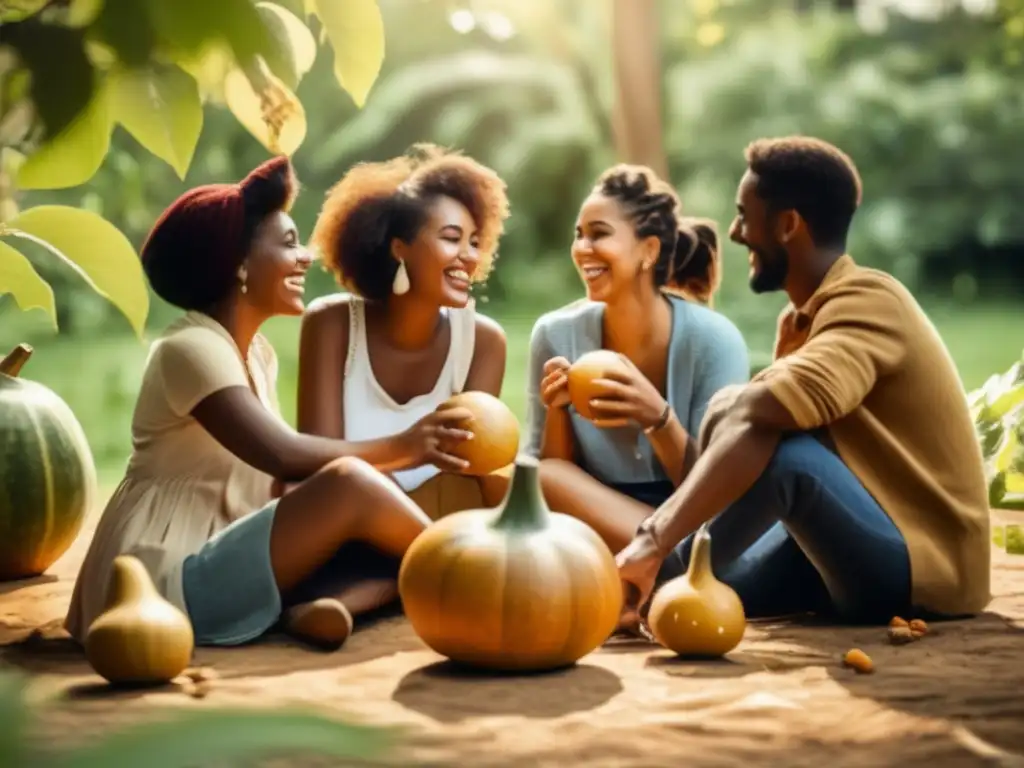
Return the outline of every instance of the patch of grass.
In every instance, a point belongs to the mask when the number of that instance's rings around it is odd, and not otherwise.
[[[36,352],[23,370],[23,375],[47,385],[68,402],[86,430],[104,485],[118,482],[130,450],[130,423],[148,346],[127,334],[104,337],[32,336]],[[967,309],[938,305],[928,311],[950,349],[967,389],[979,386],[991,373],[1002,372],[1020,357],[1023,340],[1020,335],[1019,307],[993,306]],[[503,398],[522,420],[526,414],[525,388],[530,330],[540,310],[506,307],[493,309],[493,316],[501,322],[507,333],[509,352]],[[294,424],[299,320],[292,317],[273,320],[265,330],[280,356],[279,394],[284,417]],[[765,331],[764,320],[753,327],[741,327],[750,338],[762,338]],[[2,353],[21,339],[5,338]],[[769,354],[770,349],[752,349],[758,359]]]

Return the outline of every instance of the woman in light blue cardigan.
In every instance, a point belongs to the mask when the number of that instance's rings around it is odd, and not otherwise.
[[[745,383],[749,378],[748,352],[743,337],[731,321],[708,307],[719,280],[717,235],[713,222],[682,217],[676,192],[646,167],[618,165],[605,172],[581,207],[571,254],[586,287],[587,298],[540,317],[532,332],[529,377],[529,452],[542,460],[541,475],[545,497],[553,509],[576,517],[595,529],[615,553],[632,540],[638,525],[674,492],[696,460],[699,430],[710,397],[723,387]],[[621,354],[628,373],[602,381],[602,398],[590,401],[595,420],[586,420],[568,403],[567,370],[583,353],[604,348]]]

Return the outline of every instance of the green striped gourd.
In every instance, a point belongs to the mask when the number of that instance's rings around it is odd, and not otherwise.
[[[0,362],[0,582],[41,575],[69,548],[79,534],[86,514],[95,494],[96,480],[93,458],[82,428],[67,404],[51,390],[38,383],[18,378],[19,371],[33,350],[26,345],[20,345]]]

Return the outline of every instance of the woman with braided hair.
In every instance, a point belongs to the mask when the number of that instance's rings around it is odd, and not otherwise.
[[[541,459],[542,488],[552,508],[580,519],[596,530],[615,553],[633,539],[637,526],[673,493],[696,459],[698,434],[709,399],[718,389],[749,380],[747,345],[734,324],[708,307],[719,284],[718,236],[713,222],[683,217],[675,190],[644,166],[617,165],[603,173],[578,214],[572,257],[586,288],[586,298],[540,317],[532,331],[529,379],[530,452]],[[570,405],[567,384],[568,366],[584,353],[603,348],[619,353],[627,371],[601,381],[602,397],[591,401],[594,421],[586,420]]]
[[[467,157],[429,145],[418,145],[408,154],[386,162],[357,164],[329,191],[311,241],[346,292],[317,299],[305,313],[300,341],[298,427],[304,432],[362,445],[361,456],[391,477],[433,519],[456,510],[497,503],[504,495],[505,481],[501,476],[478,479],[458,474],[467,464],[452,454],[452,448],[472,435],[455,426],[469,415],[464,409],[436,410],[449,396],[464,391],[483,391],[499,397],[506,365],[506,338],[499,324],[475,311],[470,288],[488,277],[508,211],[505,185],[492,170]]]
[[[350,443],[298,434],[280,418],[276,394],[277,357],[259,328],[273,316],[302,314],[304,281],[311,260],[288,213],[298,188],[289,160],[282,157],[265,162],[240,183],[207,185],[187,191],[160,216],[141,251],[142,265],[155,294],[186,312],[158,337],[150,351],[132,421],[133,450],[125,475],[103,513],[76,582],[65,626],[79,643],[103,608],[115,558],[132,554],[144,565],[160,593],[189,616],[198,645],[238,645],[261,635],[281,620],[288,631],[317,645],[339,646],[352,631],[352,616],[373,607],[374,589],[365,590],[356,577],[346,590],[330,595],[315,586],[318,575],[349,545],[367,545],[398,558],[431,521],[382,474],[357,457]],[[297,486],[281,498],[274,498],[280,480]],[[302,600],[311,591],[321,599]]]

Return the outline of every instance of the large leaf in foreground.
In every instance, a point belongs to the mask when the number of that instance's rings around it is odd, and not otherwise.
[[[155,65],[146,69],[114,69],[109,76],[112,116],[144,147],[169,164],[180,178],[184,179],[191,162],[203,126],[203,112],[198,85],[193,77],[177,66]]]
[[[35,189],[58,189],[78,186],[90,180],[100,167],[109,148],[112,125],[108,91],[101,86],[95,93],[87,106],[66,129],[54,136],[29,155],[19,169],[17,180],[18,187],[24,190]]]
[[[21,310],[43,309],[51,320],[56,330],[57,324],[54,294],[51,287],[36,271],[28,259],[20,252],[6,243],[0,241],[0,294],[7,293],[11,294]]]
[[[11,234],[29,239],[42,245],[62,259],[86,279],[90,286],[117,307],[127,318],[138,336],[142,335],[149,308],[149,294],[139,258],[128,239],[115,227],[97,214],[84,210],[63,206],[46,205],[27,209],[6,225]]]
[[[218,711],[186,715],[169,721],[136,726],[56,761],[56,768],[111,768],[115,766],[145,766],[149,768],[189,768],[193,766],[231,763],[244,764],[247,758],[264,757],[272,753],[299,752],[324,754],[343,759],[364,758],[380,754],[391,740],[386,731],[344,724],[322,717],[303,714],[248,711],[238,712]]]
[[[358,108],[364,106],[369,93],[380,71],[384,57],[385,43],[383,20],[376,0],[349,0],[342,2],[335,0],[316,0],[316,12],[321,21],[334,53],[334,73],[339,83],[350,95]]]

